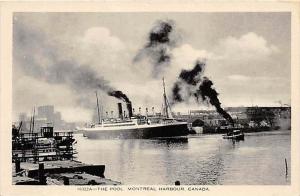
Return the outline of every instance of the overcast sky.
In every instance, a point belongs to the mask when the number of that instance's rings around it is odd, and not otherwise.
[[[14,13],[13,25],[13,115],[15,120],[19,112],[30,112],[34,106],[53,104],[57,111],[61,112],[64,119],[68,121],[89,120],[96,104],[94,86],[84,85],[77,79],[79,75],[83,77],[84,82],[96,82],[92,78],[101,83],[101,88],[120,90],[127,95],[132,102],[134,108],[154,106],[156,111],[161,110],[162,98],[162,77],[165,77],[167,94],[170,97],[172,87],[182,69],[192,69],[197,59],[206,59],[206,67],[204,75],[210,78],[214,83],[213,87],[217,90],[223,107],[244,105],[279,106],[278,100],[283,103],[290,104],[290,48],[291,36],[290,13]],[[171,59],[160,72],[153,76],[153,66],[150,61],[132,61],[147,43],[150,31],[158,20],[171,20],[174,26],[174,31],[177,41],[168,51]],[[109,96],[99,89],[100,99],[105,111],[116,110],[117,99]],[[187,103],[176,104],[173,109],[181,112],[204,107],[191,100]]]

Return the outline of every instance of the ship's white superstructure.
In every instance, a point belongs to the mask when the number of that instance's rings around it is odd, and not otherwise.
[[[119,118],[115,119],[102,119],[101,122],[99,117],[100,123],[92,125],[89,127],[81,128],[85,136],[89,138],[149,138],[162,137],[183,136],[188,134],[188,129],[187,122],[180,122],[174,119],[169,118],[168,109],[168,104],[165,93],[165,87],[164,89],[164,98],[165,112],[166,116],[164,117],[161,116],[159,119],[154,122],[152,119],[145,116],[138,115],[134,116],[132,114],[132,109],[131,102],[126,103],[128,111],[128,117],[126,118],[124,117],[122,109],[122,104],[118,103],[119,114]],[[97,107],[99,107],[98,100],[97,96]]]

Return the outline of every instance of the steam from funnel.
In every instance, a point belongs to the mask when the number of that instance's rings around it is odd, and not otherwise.
[[[109,95],[129,103],[128,97],[122,92],[110,85],[110,82],[96,72],[91,66],[81,63],[75,59],[67,58],[60,53],[56,45],[48,41],[48,36],[40,31],[29,28],[22,23],[14,22],[18,23],[14,26],[13,41],[14,39],[13,55],[14,65],[21,61],[23,66],[19,66],[25,74],[45,82],[52,84],[62,84],[66,85],[79,96],[78,103],[85,107],[91,107],[93,104],[86,98],[86,94],[95,90],[99,89]],[[37,56],[42,55],[46,54],[46,63],[42,64]],[[22,44],[20,48],[20,43]]]
[[[122,91],[116,90],[114,91],[112,90],[108,92],[108,95],[112,96],[118,99],[120,99],[127,103],[131,102],[130,101],[128,97],[127,98],[127,94],[126,96]]]
[[[197,102],[203,101],[207,101],[216,108],[217,112],[224,117],[227,121],[233,125],[234,122],[230,115],[221,107],[221,103],[218,98],[218,94],[216,90],[211,86],[213,86],[213,82],[203,75],[205,68],[205,62],[197,60],[193,69],[189,70],[182,70],[177,80],[174,84],[172,90],[172,105],[181,102],[187,102],[190,97],[194,97]]]
[[[170,20],[165,20],[167,21],[157,21],[153,28],[151,30],[149,34],[148,41],[142,49],[138,51],[137,55],[134,57],[133,62],[136,63],[142,61],[140,60],[148,59],[153,66],[152,73],[153,77],[157,77],[158,75],[162,70],[165,66],[168,66],[171,60],[171,50],[175,47],[177,43],[179,38],[178,37],[174,31],[174,22]]]

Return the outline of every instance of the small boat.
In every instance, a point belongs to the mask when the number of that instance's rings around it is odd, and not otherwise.
[[[239,130],[234,130],[229,132],[225,135],[223,135],[223,139],[229,139],[240,140],[244,140],[244,133]]]

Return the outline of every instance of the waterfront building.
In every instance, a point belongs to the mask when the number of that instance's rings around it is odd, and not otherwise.
[[[228,112],[231,116],[236,124],[239,124],[247,126],[260,126],[268,124],[272,127],[276,127],[281,126],[283,120],[289,123],[291,118],[291,107],[285,106],[287,107],[260,107],[257,106],[253,107],[228,107],[223,109]],[[223,126],[229,123],[223,118],[223,117],[214,110],[191,110],[188,115],[181,115],[176,117],[184,118],[192,122],[196,120],[202,120],[205,125],[210,126]]]
[[[70,123],[66,122],[62,119],[61,114],[59,111],[55,111],[55,109],[53,105],[45,105],[41,106],[37,106],[37,113],[35,113],[34,120],[34,126],[32,126],[32,124],[31,115],[30,117],[25,113],[24,112],[19,114],[19,123],[22,122],[21,132],[28,132],[32,127],[34,128],[34,132],[38,132],[40,131],[40,127],[47,125],[53,125],[54,129],[72,129],[76,128],[75,123]]]
[[[28,130],[27,128],[28,122],[27,124],[28,119],[27,114],[23,112],[19,114],[19,122],[22,122],[22,125],[20,129],[21,133],[23,131],[24,132]]]
[[[37,110],[38,110],[38,112],[37,117],[40,118],[45,118],[48,120],[46,121],[53,122],[54,122],[54,115],[55,117],[54,110],[54,106],[52,105],[45,105],[43,106],[39,106]]]

